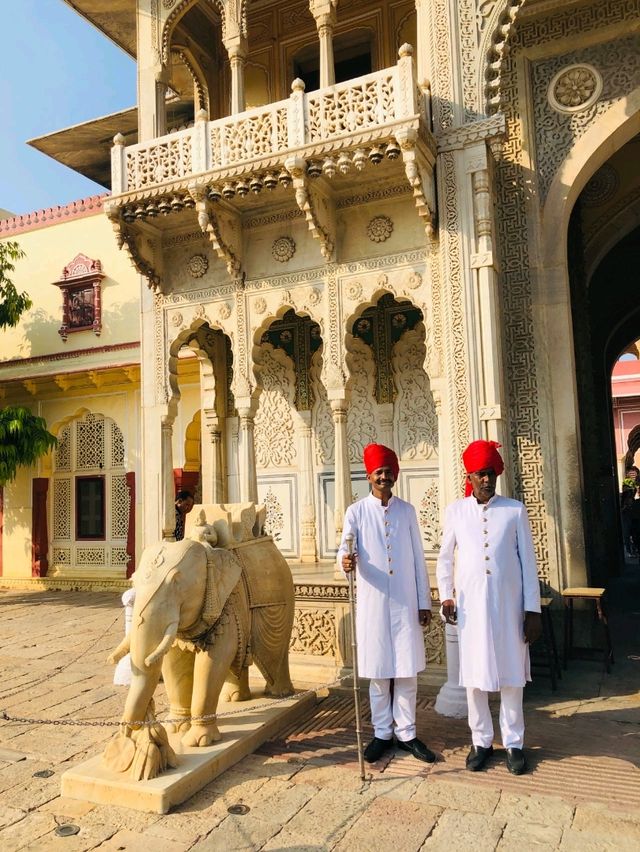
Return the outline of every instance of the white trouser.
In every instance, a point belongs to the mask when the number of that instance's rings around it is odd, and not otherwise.
[[[524,738],[523,687],[504,687],[500,690],[501,698],[499,721],[503,745],[506,748],[523,748]],[[493,724],[489,704],[489,693],[478,689],[467,688],[468,720],[472,735],[472,744],[486,748],[492,744],[494,735]]]
[[[375,737],[389,741],[395,732],[397,739],[404,742],[414,739],[416,735],[416,711],[417,677],[393,678],[393,699],[391,695],[391,679],[371,679],[369,688],[371,716]]]

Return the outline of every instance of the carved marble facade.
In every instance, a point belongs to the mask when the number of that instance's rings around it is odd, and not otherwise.
[[[137,141],[117,134],[111,151],[112,193],[104,205],[116,240],[140,274],[142,327],[143,543],[172,537],[175,470],[197,475],[205,502],[260,500],[267,508],[267,528],[293,566],[323,566],[330,576],[345,508],[368,490],[360,457],[364,443],[378,439],[394,447],[402,460],[397,492],[416,506],[430,568],[437,556],[444,506],[462,494],[461,451],[479,436],[501,442],[507,467],[499,488],[525,501],[533,526],[541,580],[551,592],[589,582],[579,467],[581,447],[567,241],[569,216],[577,201],[593,214],[583,232],[588,260],[612,244],[611,220],[635,221],[640,190],[614,175],[607,159],[640,132],[640,0],[299,0],[289,2],[211,0],[140,0],[137,42],[139,89]],[[325,578],[314,593],[299,588],[293,650],[308,660],[342,661],[343,587]],[[196,22],[207,19],[210,29],[207,43],[197,42]]]

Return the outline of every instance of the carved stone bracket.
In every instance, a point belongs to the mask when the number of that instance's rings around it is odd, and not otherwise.
[[[203,187],[189,187],[189,192],[194,201],[198,220],[198,224],[203,233],[207,235],[218,257],[225,262],[230,276],[237,278],[242,276],[242,263],[231,244],[233,240],[234,224],[237,231],[241,226],[239,215],[229,212],[227,217],[216,215],[212,204],[207,200]]]
[[[292,177],[296,201],[306,220],[313,237],[320,242],[321,253],[327,262],[333,261],[335,249],[335,205],[332,199],[322,194],[316,189],[312,190],[306,172],[306,161],[298,157],[290,157],[285,160],[285,167]]]
[[[161,292],[161,277],[155,267],[155,260],[153,256],[153,244],[151,240],[147,240],[147,246],[141,234],[136,234],[126,225],[121,217],[119,205],[107,202],[104,206],[104,211],[111,222],[116,236],[118,247],[125,250],[133,265],[140,274],[147,279],[148,286],[155,292]]]
[[[407,129],[396,133],[397,141],[400,147],[408,181],[412,189],[417,212],[424,219],[425,232],[428,239],[432,239],[437,218],[434,172],[435,157],[433,152],[418,134],[417,130]]]
[[[497,146],[501,147],[506,131],[505,114],[499,113],[490,118],[482,119],[449,130],[437,136],[437,147],[438,155],[447,151],[459,150],[485,141],[491,145],[495,142]]]

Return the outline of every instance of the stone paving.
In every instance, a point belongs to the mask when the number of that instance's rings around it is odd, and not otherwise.
[[[596,663],[572,663],[555,694],[543,678],[526,691],[527,733],[532,773],[517,779],[507,774],[500,747],[486,771],[472,775],[463,769],[469,736],[464,722],[441,718],[432,710],[433,694],[419,696],[418,731],[440,755],[432,768],[403,753],[394,755],[367,769],[367,780],[362,784],[357,767],[349,692],[332,692],[296,724],[218,778],[175,811],[163,816],[61,798],[59,777],[66,768],[100,752],[113,729],[96,724],[102,719],[118,719],[125,691],[111,684],[112,671],[103,661],[122,635],[122,612],[117,594],[0,591],[0,709],[12,716],[54,719],[84,719],[86,726],[38,725],[0,721],[0,847],[4,850],[132,850],[179,852],[186,850],[375,850],[389,848],[403,850],[637,850],[640,846],[640,654],[637,643],[640,612],[628,612],[618,626],[616,666],[610,676]],[[77,835],[59,838],[54,831],[65,823],[80,826]],[[248,806],[246,815],[231,815],[227,809],[235,803]],[[33,777],[39,770],[54,770],[50,777]],[[14,761],[16,752],[27,758]]]

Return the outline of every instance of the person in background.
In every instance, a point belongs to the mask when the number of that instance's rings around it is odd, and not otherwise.
[[[194,503],[194,496],[189,490],[179,490],[176,496],[175,507],[175,529],[174,534],[176,542],[184,539],[185,527],[186,515],[192,510]]]
[[[638,557],[640,547],[640,472],[636,466],[630,466],[626,468],[620,496],[621,521],[622,525],[625,556],[632,558]]]

